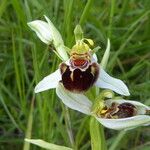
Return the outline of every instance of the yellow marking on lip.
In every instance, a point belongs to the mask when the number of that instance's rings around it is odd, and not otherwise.
[[[73,71],[72,73],[71,71],[70,77],[73,82],[74,80]]]
[[[108,111],[107,109],[105,110],[101,110],[101,112],[99,113],[104,114]]]
[[[91,72],[94,77],[95,71],[95,67],[91,66]]]

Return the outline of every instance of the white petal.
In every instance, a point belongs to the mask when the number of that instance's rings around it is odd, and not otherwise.
[[[59,68],[58,70],[57,70],[43,79],[43,80],[39,82],[37,86],[35,88],[35,93],[41,92],[49,89],[56,88],[58,84],[61,79],[61,76]]]
[[[106,105],[111,106],[111,103],[115,102],[119,104],[124,103],[129,103],[134,105],[135,107],[136,105],[137,110],[137,114],[140,115],[144,114],[142,115],[146,114],[147,110],[150,110],[150,107],[143,104],[137,101],[128,100],[120,99],[115,100],[111,99],[109,100],[107,100],[105,101]]]
[[[51,29],[48,24],[49,23],[43,22],[45,21],[36,20],[34,21],[28,23],[28,24],[31,29],[36,32],[37,36],[41,39],[40,40],[47,44],[50,44],[52,41],[52,33]]]
[[[92,103],[87,97],[82,94],[79,94],[73,93],[65,89],[63,85],[60,82],[57,88],[56,87],[56,92],[58,96],[62,101],[65,105],[72,109],[76,110],[85,114],[90,115],[90,111],[91,109]]]
[[[109,89],[119,94],[123,95],[128,96],[130,95],[129,91],[127,87],[124,83],[124,82],[119,79],[114,78],[107,74],[102,68],[101,66],[100,68],[100,72],[99,77],[96,83],[94,84],[98,87],[105,88],[105,89]]]
[[[127,129],[131,129],[137,127],[137,126],[148,125],[150,124],[150,116],[146,115],[138,115],[136,116],[127,118],[117,119],[106,119],[98,118],[96,117],[97,120],[104,126],[108,128],[118,130]]]
[[[102,65],[103,69],[105,69],[109,58],[110,52],[110,40],[108,38],[107,43],[107,47],[105,51],[104,55],[101,62],[101,67]]]

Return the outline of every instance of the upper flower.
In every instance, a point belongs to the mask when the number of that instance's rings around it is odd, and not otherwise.
[[[41,21],[37,20],[29,23],[28,24],[36,33],[41,40],[47,44],[53,44],[56,50],[57,54],[61,57],[63,61],[55,72],[51,74],[46,77],[41,81],[39,83],[35,88],[35,92],[37,93],[39,92],[57,87],[59,82],[62,82],[64,87],[69,91],[77,93],[87,91],[90,87],[94,86],[94,85],[98,87],[112,90],[117,93],[123,95],[128,96],[129,92],[127,86],[120,80],[112,77],[105,72],[101,65],[98,64],[97,61],[96,55],[94,53],[97,48],[93,49],[91,48],[94,44],[94,43],[91,39],[87,39],[83,37],[83,33],[81,28],[78,25],[75,29],[75,34],[76,44],[70,49],[65,47],[61,36],[57,29],[54,26],[50,20],[46,17],[45,17],[48,22],[48,23]],[[110,41],[108,40],[106,51],[106,54],[110,49]],[[68,51],[69,53],[69,59],[67,53]],[[67,52],[66,51],[67,48]]]

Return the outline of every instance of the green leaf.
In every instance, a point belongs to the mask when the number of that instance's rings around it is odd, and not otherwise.
[[[25,139],[26,142],[29,142],[36,145],[49,150],[72,150],[74,149],[70,148],[63,146],[58,145],[46,142],[40,139]]]

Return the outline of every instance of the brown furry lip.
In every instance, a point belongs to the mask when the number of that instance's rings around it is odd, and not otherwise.
[[[76,67],[75,69],[69,68],[72,67],[64,63],[61,64],[60,67],[62,77],[62,81],[61,81],[66,89],[73,92],[78,93],[87,91],[90,87],[92,87],[95,82],[96,82],[99,75],[99,67],[97,63],[93,62],[94,63],[90,63],[83,71],[83,67],[81,70],[80,66]]]

